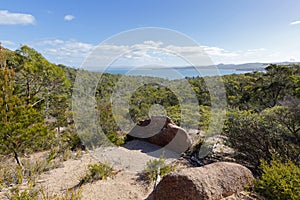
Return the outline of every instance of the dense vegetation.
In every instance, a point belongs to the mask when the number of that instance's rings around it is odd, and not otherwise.
[[[290,161],[283,163],[279,159],[275,159],[268,165],[265,161],[262,161],[261,167],[263,171],[261,178],[257,180],[255,184],[255,188],[257,192],[262,194],[268,199],[280,200],[281,199],[287,199],[296,200],[300,198],[300,189],[299,185],[300,181],[300,167]]]
[[[222,130],[216,129],[209,129],[228,137],[227,144],[236,150],[234,157],[236,161],[248,167],[258,175],[263,175],[258,188],[268,187],[269,177],[269,171],[285,171],[290,170],[289,166],[299,171],[300,155],[300,65],[278,65],[272,64],[266,67],[265,72],[227,75],[221,78],[225,86],[227,98],[227,110],[214,110],[214,112],[227,112],[227,117]],[[56,65],[49,62],[38,52],[27,46],[23,46],[13,52],[0,47],[0,155],[13,156],[18,165],[22,166],[20,156],[43,150],[55,149],[59,152],[84,148],[79,137],[76,133],[72,115],[71,100],[77,70],[61,65]],[[206,86],[206,79],[213,81],[219,77],[207,77],[207,79],[196,77],[170,81],[161,78],[115,75],[106,73],[101,75],[101,79],[98,84],[95,93],[98,116],[97,124],[108,137],[110,141],[118,145],[123,144],[126,137],[126,130],[130,129],[128,118],[136,123],[152,114],[164,114],[170,116],[177,124],[200,129],[207,131],[211,121],[211,95]],[[97,132],[90,133],[91,127],[87,127],[84,143],[88,147],[100,145],[94,142],[101,140],[101,134]],[[116,91],[124,99],[128,99],[129,106],[127,115],[121,115],[127,112],[126,105],[122,102],[113,102],[117,98],[113,96]],[[190,100],[195,93],[199,107],[195,108]],[[180,87],[181,95],[176,94],[169,88]],[[164,113],[159,110],[153,110],[153,104],[159,105],[164,109]],[[287,163],[285,168],[278,164],[273,166],[275,158],[278,163]],[[133,92],[126,92],[129,88],[134,88],[136,84],[140,86]],[[291,190],[299,191],[299,185],[295,184]],[[190,84],[189,89],[184,87],[186,81]],[[113,107],[117,105],[119,109],[115,111]],[[216,92],[221,88],[214,88]],[[270,187],[264,190],[269,191]],[[54,158],[56,153],[52,153]]]

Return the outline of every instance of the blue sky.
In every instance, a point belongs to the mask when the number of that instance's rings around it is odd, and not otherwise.
[[[41,52],[49,60],[55,63],[60,63],[71,66],[79,66],[87,55],[102,41],[118,33],[131,29],[145,27],[159,27],[171,29],[184,33],[194,39],[198,44],[204,48],[215,63],[275,62],[286,61],[300,61],[300,0],[192,0],[188,1],[172,0],[118,0],[97,1],[93,0],[53,0],[49,1],[33,0],[0,0],[0,40],[3,46],[14,50],[22,44],[27,44]]]

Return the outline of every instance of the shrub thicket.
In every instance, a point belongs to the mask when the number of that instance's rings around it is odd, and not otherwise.
[[[262,161],[261,167],[263,172],[262,176],[256,181],[255,186],[255,190],[266,198],[268,199],[277,200],[287,199],[292,200],[296,200],[300,199],[300,165],[295,164],[290,161],[283,163],[280,160],[276,159],[271,162],[270,166],[266,161]]]

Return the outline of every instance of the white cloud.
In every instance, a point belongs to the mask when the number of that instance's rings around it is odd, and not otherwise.
[[[291,25],[295,25],[300,24],[300,20],[296,20],[298,21],[294,21],[289,24]]]
[[[22,25],[35,24],[36,22],[35,18],[31,14],[15,13],[10,13],[9,11],[5,10],[0,10],[0,25],[16,25],[20,24]]]
[[[65,21],[70,21],[74,19],[75,17],[72,15],[65,15],[64,18]]]
[[[16,44],[16,43],[11,41],[5,40],[1,40],[0,43],[5,46],[15,46]]]
[[[19,44],[18,44],[15,42],[7,40],[0,40],[0,42],[1,46],[2,46],[11,50],[14,50],[18,48]]]
[[[229,57],[234,57],[238,56],[238,53],[234,52],[226,51],[226,50],[222,48],[216,47],[200,46],[203,48],[204,52],[205,52],[210,56],[214,56]]]
[[[144,41],[143,44],[146,45],[151,46],[149,47],[154,47],[158,48],[163,45],[163,42],[159,41],[153,41],[147,40],[149,41]]]
[[[256,49],[249,49],[245,52],[254,53],[264,51],[267,49],[263,48],[258,48]]]
[[[82,63],[84,59],[84,58],[96,47],[91,44],[86,43],[77,41],[75,40],[66,40],[66,41],[58,39],[44,39],[46,40],[30,42],[29,41],[28,45],[36,49],[42,53],[50,62],[53,62],[57,64],[65,64],[65,65],[78,67]]]
[[[150,65],[173,66],[183,66],[188,65],[186,59],[197,65],[207,65],[223,63],[226,64],[237,64],[253,62],[276,62],[287,61],[292,58],[300,61],[300,57],[289,52],[276,52],[263,48],[248,49],[236,51],[230,51],[224,48],[213,46],[184,46],[166,45],[158,41],[147,41],[139,43],[127,45],[105,44],[98,46],[91,44],[74,40],[47,39],[42,41],[34,42],[29,45],[41,52],[50,61],[56,63],[61,63],[70,66],[79,67],[89,55],[88,63],[84,64],[94,67],[107,66],[108,64],[112,64],[112,66],[141,66]]]

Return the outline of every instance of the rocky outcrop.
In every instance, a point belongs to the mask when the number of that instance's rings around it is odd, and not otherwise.
[[[174,151],[178,153],[181,153],[185,151],[192,145],[192,141],[186,131],[182,128],[176,125],[169,117],[161,116],[154,116],[149,119],[142,121],[136,126],[132,129],[129,135],[135,139],[140,139],[153,144],[163,147],[167,148],[169,150]]]
[[[235,163],[223,162],[218,162],[216,163],[210,164],[203,167],[191,168],[183,169],[179,171],[166,175],[158,185],[153,194],[154,200],[165,200],[169,199],[176,200],[218,200],[231,195],[236,194],[242,191],[247,187],[253,187],[253,176],[250,170],[245,167]]]

